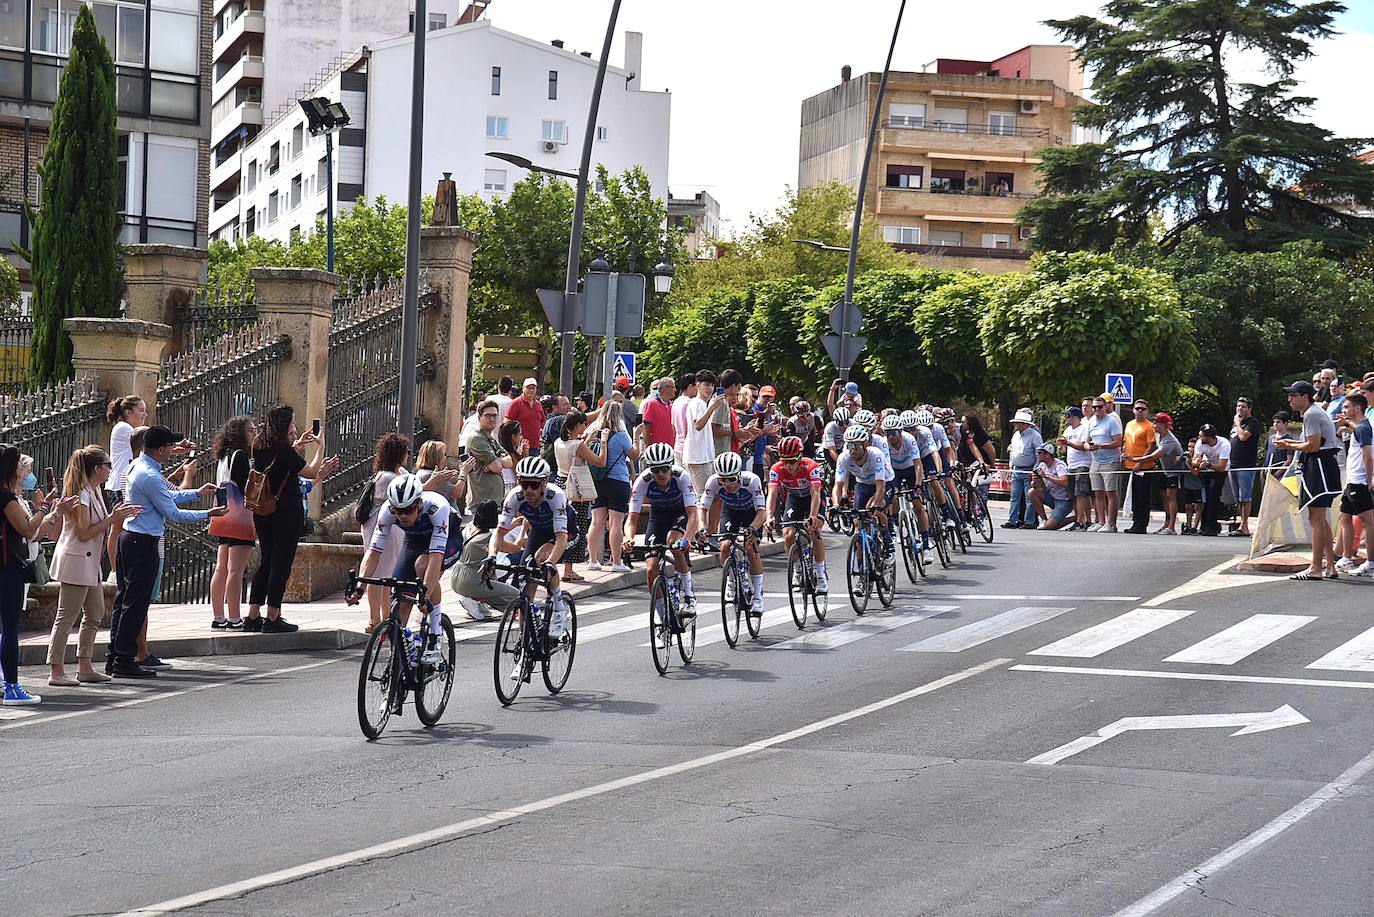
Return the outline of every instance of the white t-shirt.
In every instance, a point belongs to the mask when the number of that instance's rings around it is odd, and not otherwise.
[[[131,436],[135,428],[126,421],[121,420],[112,428],[110,458],[112,465],[111,472],[104,489],[111,491],[122,492],[125,484],[125,474],[132,459]]]
[[[1071,469],[1079,469],[1088,468],[1092,461],[1092,452],[1082,451],[1070,447],[1067,452],[1067,466]],[[1062,434],[1069,443],[1085,444],[1088,439],[1088,428],[1086,423],[1081,421],[1076,427],[1065,427]]]
[[[1205,456],[1210,464],[1215,464],[1219,459],[1230,459],[1230,443],[1228,439],[1218,436],[1216,444],[1211,446],[1207,445],[1202,439],[1198,439],[1194,448],[1194,456]]]
[[[708,421],[700,430],[696,429],[696,422],[708,413],[709,402],[699,397],[694,397],[688,405],[686,411],[687,431],[683,454],[685,462],[689,464],[705,464],[713,461],[715,456],[712,426]]]
[[[513,399],[511,397],[501,394],[490,395],[490,399],[499,406],[499,415],[502,422],[506,419],[506,411]]]
[[[672,404],[670,414],[675,434],[674,450],[680,454],[684,452],[686,436],[686,410],[694,398],[683,395],[679,395]]]

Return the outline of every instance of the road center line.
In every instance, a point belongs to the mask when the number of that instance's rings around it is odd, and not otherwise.
[[[749,755],[822,731],[935,691],[1007,664],[1010,659],[994,659],[951,674],[873,703],[811,723],[793,730],[722,751],[554,796],[509,809],[493,812],[416,834],[257,876],[126,912],[118,917],[151,917],[234,897],[348,866],[452,840],[472,831],[516,820],[524,816]]]
[[[1330,687],[1374,690],[1374,682],[1325,679],[1310,679],[1270,676],[1253,676],[1212,673],[1201,673],[1099,668],[1071,666],[1055,666],[1020,664],[1010,667],[1009,671],[1034,672],[1056,674],[1077,674],[1145,678],[1287,685],[1302,687]]]
[[[1203,863],[1181,874],[1131,905],[1117,912],[1113,917],[1145,917],[1174,899],[1185,891],[1196,888],[1232,863],[1260,847],[1305,818],[1358,782],[1374,768],[1374,750],[1344,772],[1299,803],[1240,841]]]

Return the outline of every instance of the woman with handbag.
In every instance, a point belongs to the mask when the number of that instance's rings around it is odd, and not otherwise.
[[[0,672],[4,673],[3,706],[35,704],[41,702],[41,696],[30,695],[18,684],[19,634],[23,610],[24,586],[36,577],[36,571],[28,556],[27,540],[41,538],[50,532],[56,519],[78,505],[80,497],[74,493],[51,505],[40,501],[33,516],[28,513],[19,495],[21,481],[20,466],[21,453],[18,447],[6,444],[0,447],[0,513],[4,514],[0,528]]]
[[[216,563],[210,586],[212,611],[212,630],[242,630],[246,627],[240,615],[244,573],[255,543],[256,534],[252,515],[244,505],[243,495],[250,468],[250,457],[257,438],[257,428],[251,417],[241,415],[228,420],[217,433],[213,449],[216,466],[217,501],[229,507],[227,514],[210,520],[208,534],[218,539]]]
[[[260,436],[252,452],[252,464],[244,501],[254,512],[254,523],[261,552],[261,561],[250,585],[250,620],[245,623],[245,630],[266,633],[289,633],[300,629],[280,618],[281,604],[293,564],[305,515],[304,506],[298,491],[298,476],[319,480],[338,469],[338,458],[326,458],[318,437],[308,432],[299,436],[294,422],[294,410],[283,403],[268,410]],[[320,444],[314,461],[307,464],[298,451],[311,444]],[[267,618],[258,620],[264,603],[267,611]],[[254,471],[266,479],[254,482]]]
[[[571,411],[565,417],[559,436],[553,445],[558,472],[557,484],[565,490],[571,510],[576,518],[578,531],[585,533],[589,530],[590,505],[596,496],[595,482],[587,466],[604,467],[606,461],[604,443],[599,453],[588,448],[583,436],[588,423],[586,415],[579,411]],[[587,541],[583,539],[578,543],[570,546],[563,556],[564,568],[561,579],[565,582],[579,582],[585,579],[573,571],[572,564],[586,562],[588,558]]]
[[[51,631],[47,661],[50,667],[49,685],[67,686],[110,681],[111,677],[94,669],[92,663],[95,641],[106,611],[101,564],[108,531],[141,512],[141,507],[123,501],[109,512],[101,490],[112,473],[112,460],[100,446],[90,445],[73,453],[63,478],[63,492],[78,495],[79,503],[67,514],[55,548],[50,576],[59,583],[58,612]],[[79,617],[81,622],[77,654],[78,672],[75,678],[67,677],[64,664],[68,638]]]
[[[623,531],[630,495],[630,476],[626,459],[637,460],[640,455],[623,426],[623,410],[619,402],[609,401],[601,407],[599,450],[604,459],[604,475],[592,474],[597,496],[591,507],[591,520],[586,547],[590,555],[589,570],[596,572],[601,570],[600,555],[603,533],[608,538],[612,573],[628,572],[629,567],[622,562]]]

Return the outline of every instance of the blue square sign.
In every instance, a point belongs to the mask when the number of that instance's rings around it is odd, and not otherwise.
[[[1116,404],[1130,403],[1134,401],[1134,395],[1133,374],[1115,373],[1107,373],[1105,379],[1104,391],[1111,394]]]
[[[636,354],[632,352],[614,352],[613,373],[613,378],[618,379],[623,377],[627,378],[631,384],[635,384],[636,368]]]

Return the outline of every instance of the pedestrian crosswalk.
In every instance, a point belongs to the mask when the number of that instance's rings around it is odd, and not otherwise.
[[[1205,664],[1235,664],[1316,619],[1312,616],[1263,614],[1256,614],[1185,649],[1165,658],[1164,662],[1181,662]]]
[[[1092,658],[1124,645],[1193,614],[1191,610],[1148,608],[1139,608],[1108,620],[1031,651],[1028,655]]]

